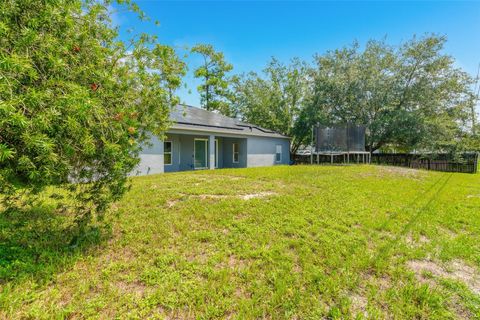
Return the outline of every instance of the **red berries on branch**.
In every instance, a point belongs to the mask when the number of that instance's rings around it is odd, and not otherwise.
[[[118,121],[122,121],[123,119],[123,113],[118,113],[114,116],[114,120]]]

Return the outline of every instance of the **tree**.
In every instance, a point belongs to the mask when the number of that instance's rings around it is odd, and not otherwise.
[[[215,51],[212,45],[202,44],[198,44],[191,49],[191,52],[201,55],[203,62],[201,66],[194,70],[194,74],[195,78],[201,78],[203,83],[197,88],[201,96],[201,104],[204,109],[211,111],[216,110],[227,116],[232,116],[233,112],[229,102],[232,98],[232,94],[229,88],[231,81],[227,76],[227,73],[233,69],[233,66],[225,61],[223,53]]]
[[[262,77],[253,72],[241,77],[235,87],[236,96],[235,101],[236,109],[243,120],[283,134],[292,137],[292,143],[291,152],[295,153],[302,141],[298,139],[296,121],[303,107],[309,92],[309,73],[310,69],[306,63],[297,58],[292,59],[289,65],[284,64],[273,58],[264,70]]]
[[[468,119],[473,96],[471,89],[472,80],[470,76],[454,66],[454,59],[441,53],[446,38],[433,35],[418,39],[414,38],[398,48],[391,47],[383,41],[369,41],[362,53],[358,44],[338,50],[328,52],[324,55],[316,57],[317,66],[314,76],[314,86],[312,98],[300,117],[306,127],[318,122],[329,124],[352,122],[366,125],[367,129],[366,145],[369,152],[389,146],[406,150],[453,151],[458,145],[458,140]]]
[[[112,26],[109,16],[110,1],[57,0],[53,1],[19,0],[8,0],[0,2],[0,199],[7,210],[37,205],[45,195],[49,194],[59,210],[74,212],[79,232],[95,217],[101,217],[111,202],[117,200],[128,189],[127,176],[137,164],[140,145],[147,142],[149,132],[161,136],[167,127],[170,108],[179,101],[173,93],[180,83],[186,68],[171,48],[158,44],[155,37],[144,34],[139,35],[126,44],[118,40],[118,30]],[[47,186],[56,186],[56,192],[44,192]],[[133,3],[127,7],[142,14]]]

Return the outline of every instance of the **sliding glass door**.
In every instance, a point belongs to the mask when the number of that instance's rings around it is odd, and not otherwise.
[[[208,139],[195,139],[194,144],[194,168],[197,169],[204,169],[208,167],[208,163],[207,159],[208,155]]]

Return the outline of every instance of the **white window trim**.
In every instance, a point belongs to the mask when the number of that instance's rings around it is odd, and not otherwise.
[[[208,154],[209,156],[208,147],[208,139],[200,138],[194,138],[194,160],[193,162],[194,170],[198,170],[207,169],[208,167]],[[204,167],[196,167],[195,164],[195,153],[196,155],[195,149],[196,141],[204,141],[206,146],[205,158],[205,162],[206,166]]]
[[[283,150],[282,145],[276,145],[275,156],[275,163],[281,163],[282,161],[282,156]],[[280,155],[280,159],[278,161],[277,158],[277,154],[281,154]],[[280,147],[280,152],[278,153],[277,151],[277,147]]]
[[[218,162],[219,158],[218,160],[219,143],[218,139],[215,139],[215,166],[213,167],[218,168]]]
[[[236,151],[235,150],[235,145],[237,145],[239,150],[240,147],[238,142],[233,142],[232,145],[232,163],[239,163],[239,160],[240,150]],[[239,154],[238,155],[238,159],[236,162],[235,159],[235,153]]]
[[[181,164],[181,143],[179,139],[178,144],[178,151],[179,149],[178,156],[178,163],[180,167]]]
[[[173,142],[170,140],[165,140],[164,143],[164,165],[169,166],[173,164]],[[172,151],[168,152],[165,152],[165,143],[170,143],[171,145],[170,150]],[[165,154],[170,154],[170,163],[165,163]]]

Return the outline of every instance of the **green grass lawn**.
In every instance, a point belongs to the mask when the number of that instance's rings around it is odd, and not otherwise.
[[[0,215],[0,287],[0,318],[135,318],[184,319],[230,318],[305,319],[336,318],[480,318],[480,175],[458,174],[418,171],[400,168],[368,166],[285,166],[280,167],[189,172],[134,178],[132,190],[113,209],[107,220],[111,227],[100,231],[94,228],[80,247],[72,247],[62,241],[62,220],[41,209],[27,216]]]

